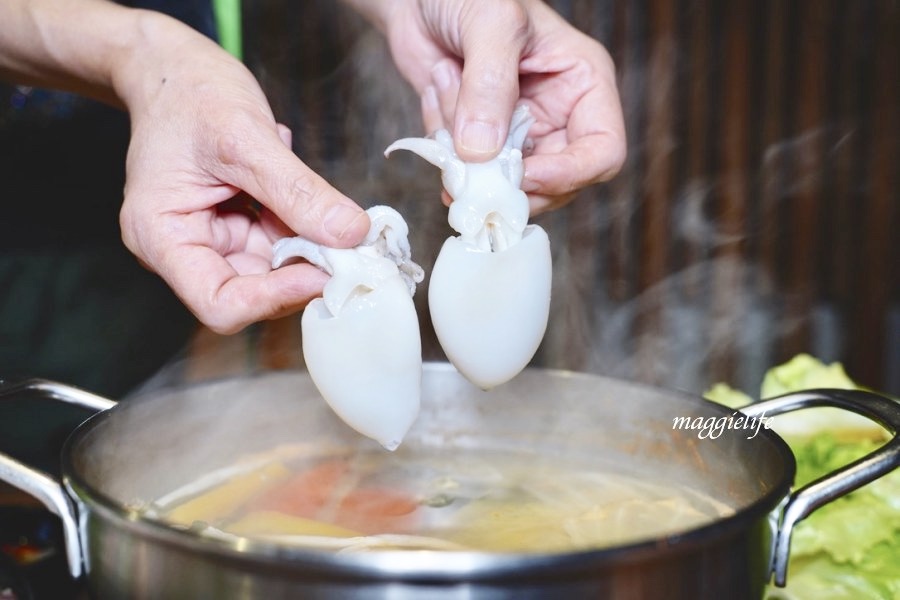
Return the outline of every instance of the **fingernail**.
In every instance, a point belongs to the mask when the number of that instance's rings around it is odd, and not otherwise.
[[[460,147],[474,154],[492,154],[498,151],[500,146],[500,130],[496,125],[483,121],[469,121],[462,128],[459,141]]]
[[[524,192],[529,193],[534,192],[540,189],[540,183],[529,178],[526,174],[522,181],[520,187]]]
[[[324,227],[326,232],[337,239],[341,239],[344,235],[354,224],[359,219],[366,213],[360,209],[342,204],[339,204],[332,207],[327,213],[324,220]]]

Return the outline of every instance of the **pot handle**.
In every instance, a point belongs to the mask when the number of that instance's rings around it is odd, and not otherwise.
[[[890,432],[893,436],[888,442],[869,454],[808,484],[790,495],[781,516],[781,524],[776,538],[771,570],[775,577],[775,584],[781,587],[785,585],[793,527],[819,507],[891,472],[900,465],[900,402],[869,392],[858,390],[824,389],[814,389],[784,395],[758,402],[740,409],[745,415],[762,419],[784,413],[807,408],[827,406],[848,410],[873,420]]]
[[[82,573],[82,562],[81,547],[78,534],[78,521],[74,505],[58,478],[43,471],[29,466],[0,452],[0,479],[29,494],[37,499],[62,520],[65,545],[70,574],[77,579]],[[49,398],[82,406],[99,412],[111,408],[115,402],[74,387],[46,380],[32,379],[11,383],[0,379],[0,402],[4,397],[29,392],[38,392]]]

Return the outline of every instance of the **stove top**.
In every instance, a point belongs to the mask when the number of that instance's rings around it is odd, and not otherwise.
[[[0,481],[0,600],[83,600],[87,598],[81,581],[74,581],[69,574],[63,537],[61,520],[31,497]]]

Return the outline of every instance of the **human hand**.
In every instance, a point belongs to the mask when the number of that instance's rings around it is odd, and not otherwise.
[[[283,236],[300,235],[334,248],[358,245],[369,228],[368,217],[359,207],[307,167],[290,150],[290,130],[277,124],[262,91],[248,69],[201,35],[188,34],[180,23],[155,15],[148,15],[153,51],[136,51],[132,60],[123,62],[114,81],[132,119],[132,136],[128,153],[125,197],[120,216],[123,241],[144,264],[164,278],[189,309],[205,324],[219,333],[233,333],[253,322],[296,312],[321,293],[328,276],[312,265],[302,263],[271,270],[272,243]]]
[[[385,31],[398,68],[420,94],[425,125],[429,133],[444,127],[451,131],[458,155],[465,161],[485,161],[496,155],[505,141],[512,111],[519,101],[528,104],[536,122],[530,130],[531,152],[526,155],[523,188],[529,195],[532,215],[567,204],[579,189],[614,177],[625,160],[625,132],[612,59],[602,45],[574,28],[540,0],[369,0],[352,2]]]

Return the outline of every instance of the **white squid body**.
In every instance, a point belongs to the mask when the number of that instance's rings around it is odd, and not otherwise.
[[[523,172],[522,144],[533,121],[526,106],[519,106],[514,113],[507,142],[497,158],[484,163],[464,163],[455,153],[452,138],[446,130],[439,130],[433,138],[404,138],[390,145],[384,154],[400,149],[412,151],[441,169],[444,187],[453,199],[447,221],[461,235],[448,238],[441,249],[430,279],[429,306],[435,331],[448,358],[464,376],[483,389],[489,389],[513,378],[527,365],[539,347],[548,323],[552,277],[551,255],[548,236],[540,226],[527,224],[529,209],[527,196],[520,188]]]
[[[280,239],[274,246],[273,269],[294,257],[302,257],[333,276],[323,289],[323,297],[314,300],[306,307],[301,321],[303,354],[310,376],[324,398],[341,419],[360,433],[377,441],[390,451],[397,448],[418,414],[420,404],[422,363],[418,321],[412,298],[417,284],[425,274],[411,259],[407,225],[401,216],[391,207],[378,206],[368,209],[372,227],[361,245],[351,249],[338,249],[321,246],[300,237]]]

